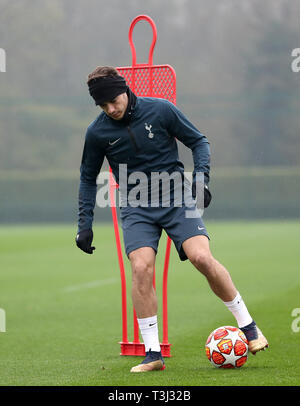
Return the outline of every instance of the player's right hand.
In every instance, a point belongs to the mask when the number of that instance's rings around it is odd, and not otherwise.
[[[95,251],[95,246],[91,246],[93,239],[93,231],[90,229],[86,230],[84,230],[78,233],[75,240],[76,242],[77,247],[79,248],[86,253],[91,254],[93,254],[94,249]]]

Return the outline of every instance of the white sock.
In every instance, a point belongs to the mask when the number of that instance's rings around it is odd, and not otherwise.
[[[147,318],[137,319],[145,347],[146,352],[150,350],[158,352],[161,351],[159,340],[158,332],[157,315]]]
[[[244,327],[251,323],[253,320],[249,313],[245,304],[242,298],[239,293],[238,291],[236,296],[232,301],[228,302],[223,302],[232,313],[236,319],[239,328]]]

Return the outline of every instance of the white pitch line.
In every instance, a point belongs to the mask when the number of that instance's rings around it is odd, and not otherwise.
[[[111,279],[98,280],[92,281],[90,282],[77,285],[74,285],[66,287],[63,290],[63,292],[72,292],[77,291],[83,289],[87,289],[102,286],[116,283],[117,281],[118,283],[118,279],[114,278],[109,278]]]

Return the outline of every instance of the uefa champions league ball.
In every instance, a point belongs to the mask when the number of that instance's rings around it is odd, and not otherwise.
[[[239,328],[230,326],[223,326],[214,330],[208,337],[205,347],[207,357],[214,367],[219,368],[239,368],[247,362],[248,352],[248,341],[244,333]]]

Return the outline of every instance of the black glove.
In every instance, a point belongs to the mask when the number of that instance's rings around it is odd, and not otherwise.
[[[86,230],[84,230],[78,233],[76,237],[76,244],[78,248],[89,254],[93,254],[93,252],[95,249],[95,247],[91,246],[93,239],[93,231],[90,229]]]
[[[207,208],[211,202],[212,196],[207,184],[204,184],[204,208]],[[192,196],[195,200],[196,196],[196,182],[193,182],[192,187]],[[203,187],[203,184],[199,183],[197,189],[199,188],[199,189]],[[201,205],[202,202],[197,202],[197,206],[199,209],[199,204],[201,207],[202,203]]]
[[[204,187],[204,208],[207,208],[209,205],[211,201],[212,197],[212,196],[207,184],[205,184]]]

